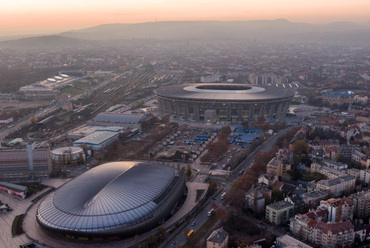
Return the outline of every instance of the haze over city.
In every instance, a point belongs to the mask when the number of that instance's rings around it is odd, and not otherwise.
[[[225,0],[211,1],[206,0],[200,1],[143,0],[139,1],[130,0],[122,1],[115,0],[99,1],[86,0],[74,1],[70,0],[60,1],[34,0],[36,1],[21,0],[17,1],[2,1],[0,13],[0,35],[48,34],[77,29],[85,28],[97,25],[111,23],[134,23],[172,21],[234,21],[286,19],[293,22],[301,22],[319,24],[335,22],[352,22],[360,24],[370,24],[370,2],[366,0],[355,0],[351,1],[343,0],[304,1],[288,0],[279,1],[269,0],[256,1],[252,0],[235,0],[229,1]]]
[[[295,247],[307,248],[370,247],[370,0],[232,0],[228,1],[190,0],[79,0],[0,0],[0,137],[0,248],[78,248],[124,247],[129,248],[272,248]]]

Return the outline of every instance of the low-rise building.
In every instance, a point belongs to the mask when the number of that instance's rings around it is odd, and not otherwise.
[[[224,248],[228,247],[228,242],[229,236],[227,232],[221,228],[214,230],[211,234],[207,239],[207,248]]]
[[[320,173],[324,175],[329,179],[341,177],[346,175],[345,173],[338,170],[337,171],[337,167],[332,168],[328,166],[327,165],[326,163],[322,162],[316,162],[311,164],[311,172],[316,172]]]
[[[315,244],[319,245],[323,247],[334,248],[338,245],[342,247],[349,246],[354,243],[355,235],[354,228],[350,221],[345,221],[338,223],[331,223],[319,222],[315,228]]]
[[[294,206],[291,204],[287,202],[283,201],[280,201],[266,206],[266,210],[265,217],[269,222],[275,225],[278,225],[288,223],[290,218],[293,217],[294,213]]]
[[[310,246],[294,238],[293,237],[286,234],[282,236],[277,238],[276,241],[276,247],[279,248],[290,248],[294,247],[307,248],[312,248],[312,246]]]
[[[356,149],[353,149],[351,158],[352,162],[356,162],[360,164],[361,164],[362,167],[367,167],[367,155],[361,152],[362,151],[358,148],[354,148]]]
[[[266,170],[268,175],[274,175],[283,177],[287,177],[288,175],[287,173],[290,169],[291,171],[291,165],[287,160],[276,157],[275,157],[271,159],[267,165],[267,166]]]
[[[6,124],[6,125],[14,121],[13,117],[10,115],[0,115],[0,124]]]
[[[338,246],[342,247],[347,246],[351,246],[354,242],[356,231],[355,233],[355,228],[351,221],[347,221],[335,223],[328,222],[322,218],[318,218],[312,211],[303,215],[297,215],[291,219],[290,224],[290,231],[296,236],[305,241],[321,247],[328,247],[333,248]],[[358,231],[359,235],[363,236],[364,232],[364,226],[358,226]],[[328,214],[327,210],[318,210],[319,212],[326,211]]]

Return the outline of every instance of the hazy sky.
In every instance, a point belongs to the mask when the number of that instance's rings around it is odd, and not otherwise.
[[[365,22],[370,22],[370,0],[0,0],[0,35],[7,35],[25,33],[60,31],[83,28],[108,23],[132,23],[162,21],[201,20],[220,20],[224,21],[239,20],[262,20],[283,18],[293,22],[326,23],[338,21]]]

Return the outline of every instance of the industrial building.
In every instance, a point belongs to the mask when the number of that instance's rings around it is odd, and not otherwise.
[[[111,126],[116,126],[130,128],[137,128],[141,129],[141,122],[144,121],[149,120],[153,117],[152,115],[144,114],[126,114],[120,113],[102,112],[104,113],[100,113],[94,117],[92,121],[88,122],[90,126],[102,126],[106,127]]]
[[[0,149],[0,180],[13,181],[28,179],[35,179],[39,178],[48,177],[52,169],[50,156],[50,152],[49,148],[36,148],[36,143],[28,143],[25,148],[17,149]]]
[[[120,132],[108,131],[97,131],[87,136],[77,140],[73,142],[73,146],[81,146],[83,145],[93,149],[94,150],[99,150],[104,147],[116,140],[118,139],[119,133]]]
[[[54,99],[55,95],[57,94],[59,89],[71,84],[82,78],[78,77],[71,76],[64,74],[60,74],[60,75],[29,85],[24,86],[19,89],[19,97],[23,99],[31,100],[50,99]]]
[[[133,236],[152,229],[158,226],[170,216],[172,211],[182,198],[186,187],[183,175],[174,168],[149,162],[127,161],[108,163],[95,167],[65,184],[45,198],[38,207],[37,214],[37,221],[43,227],[56,233],[60,233],[69,238],[84,240],[114,239],[127,236]]]
[[[51,159],[53,164],[55,165],[76,164],[82,164],[86,161],[84,150],[80,147],[75,147],[71,146],[73,147],[63,147],[57,148],[51,151]]]
[[[167,114],[176,119],[194,121],[202,121],[205,123],[236,123],[244,121],[254,121],[261,117],[269,121],[281,119],[287,112],[290,104],[295,92],[287,88],[281,88],[270,86],[255,86],[243,84],[221,84],[211,83],[209,84],[187,84],[170,86],[159,88],[155,92],[158,102],[158,106],[160,114]]]
[[[82,125],[84,126],[79,126],[79,127],[67,133],[67,139],[74,140],[80,139],[94,133],[95,132],[104,131],[108,131],[119,132],[126,129],[127,128],[122,127],[112,126],[107,127],[101,126],[90,126]]]

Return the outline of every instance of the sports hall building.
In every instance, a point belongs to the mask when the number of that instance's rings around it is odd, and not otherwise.
[[[157,227],[165,220],[170,217],[171,212],[182,198],[186,187],[183,175],[174,168],[149,162],[126,161],[108,163],[95,167],[65,184],[45,198],[40,204],[37,211],[37,221],[44,229],[62,234],[69,238],[88,240],[113,239],[139,234]]]

